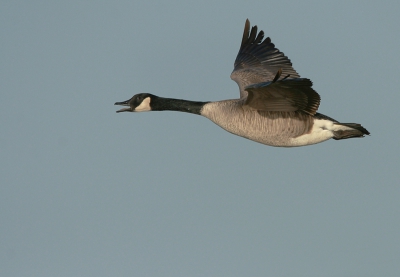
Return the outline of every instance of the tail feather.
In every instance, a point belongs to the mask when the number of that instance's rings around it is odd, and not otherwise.
[[[351,138],[358,137],[363,137],[370,134],[370,132],[364,128],[361,124],[353,123],[334,123],[337,127],[333,132],[334,135],[333,139],[338,140]]]

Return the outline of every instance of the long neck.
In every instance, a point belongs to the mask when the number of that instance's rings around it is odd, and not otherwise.
[[[200,114],[201,109],[205,104],[210,102],[203,102],[193,101],[178,99],[169,98],[155,97],[156,98],[152,98],[151,107],[152,111],[161,111],[165,110],[176,111],[191,113],[196,114]]]

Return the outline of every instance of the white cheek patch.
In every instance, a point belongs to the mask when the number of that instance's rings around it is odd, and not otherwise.
[[[141,104],[134,109],[134,112],[140,112],[151,111],[150,102],[151,101],[150,97],[146,97],[141,103]]]

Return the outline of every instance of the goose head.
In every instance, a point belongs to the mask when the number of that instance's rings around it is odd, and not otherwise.
[[[145,93],[135,94],[131,99],[121,102],[116,102],[115,105],[127,106],[127,108],[123,108],[115,112],[118,112],[116,113],[123,112],[139,112],[150,111],[152,110],[151,103],[156,97],[156,96],[151,94]]]

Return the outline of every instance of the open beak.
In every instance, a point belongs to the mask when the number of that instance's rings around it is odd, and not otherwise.
[[[128,108],[124,108],[117,111],[116,111],[117,113],[122,112],[129,112],[127,111],[131,112],[132,110],[132,109],[129,104],[129,101],[131,100],[125,100],[127,101],[120,102],[116,102],[114,105],[128,106]]]

